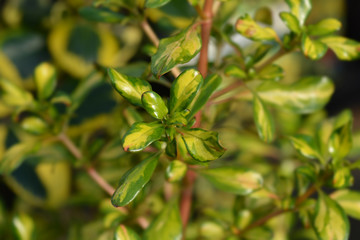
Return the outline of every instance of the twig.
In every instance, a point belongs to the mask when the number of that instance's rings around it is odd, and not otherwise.
[[[290,53],[290,51],[287,51],[283,48],[281,48],[277,53],[268,59],[263,63],[259,66],[254,69],[258,72],[265,68],[265,67],[269,65],[275,61],[279,59],[288,53]]]
[[[245,84],[241,81],[237,81],[231,84],[227,87],[214,93],[210,98],[210,100],[212,100],[221,96],[237,88],[238,87],[242,86]]]
[[[190,216],[190,212],[192,203],[192,198],[193,186],[196,178],[196,174],[193,170],[188,170],[184,180],[184,186],[182,190],[181,196],[180,209],[180,213],[182,221],[183,228],[185,232],[185,230]]]
[[[141,23],[141,26],[146,35],[147,35],[152,43],[157,47],[159,46],[159,39],[149,24],[145,18]],[[181,72],[179,68],[177,67],[175,67],[171,69],[171,72],[176,79],[180,74]]]
[[[115,189],[106,181],[105,181],[93,167],[90,167],[86,168],[86,171],[91,178],[104,190],[111,196],[112,196],[115,191]]]
[[[81,160],[83,157],[82,153],[81,152],[71,140],[64,134],[66,133],[61,133],[58,137],[58,138],[67,148],[77,160]]]

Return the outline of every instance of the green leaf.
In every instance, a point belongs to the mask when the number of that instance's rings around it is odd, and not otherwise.
[[[201,223],[201,224],[199,232],[201,239],[215,240],[216,239],[224,239],[225,231],[224,232],[224,227],[220,224],[214,221],[208,221]]]
[[[276,33],[272,28],[266,27],[262,27],[255,22],[249,15],[245,15],[245,16],[240,18],[236,23],[236,29],[239,33],[245,37],[255,41],[261,41],[265,40],[274,41],[280,41],[277,39],[279,39]]]
[[[187,170],[187,166],[184,162],[177,160],[175,160],[171,162],[166,169],[166,179],[171,183],[180,181],[185,175]]]
[[[56,85],[56,72],[55,68],[52,64],[45,62],[37,66],[34,73],[35,81],[37,88],[38,99],[45,99],[51,96],[55,89]]]
[[[330,34],[336,31],[340,30],[342,25],[341,22],[336,19],[330,18],[326,18],[328,19],[324,19],[317,23],[313,25],[309,25],[307,28],[307,32],[309,35],[316,36],[321,36]]]
[[[257,130],[259,135],[262,140],[266,142],[270,142],[273,141],[274,137],[274,132],[275,132],[273,120],[267,108],[259,97],[255,94],[254,93],[253,104],[253,110],[254,118]]]
[[[347,217],[344,211],[335,201],[331,199],[326,195],[320,191],[319,199],[317,200],[313,222],[313,226],[316,233],[321,240],[330,240],[328,239],[337,240],[347,240],[349,236],[349,222]]]
[[[158,122],[147,123],[141,122],[135,122],[131,127],[124,136],[122,140],[123,144],[123,147],[125,151],[135,152],[143,150],[145,148],[155,141],[159,140],[162,136],[164,133],[164,128],[162,124]]]
[[[323,162],[324,161],[321,155],[320,154],[318,146],[314,138],[310,136],[301,134],[296,134],[298,135],[290,136],[289,138],[291,142],[291,143],[296,150],[305,157],[313,159],[318,159],[322,161]]]
[[[299,34],[303,31],[302,30],[300,26],[299,20],[291,13],[286,12],[282,12],[281,11],[280,16],[282,20],[289,29],[293,32],[297,34]]]
[[[124,20],[125,16],[117,12],[112,11],[109,9],[105,8],[101,8],[90,6],[86,6],[79,9],[79,12],[81,16],[90,21],[98,22],[113,23],[118,23]]]
[[[121,224],[121,225],[117,227],[115,232],[114,239],[115,240],[141,240],[141,239],[137,234],[136,232],[129,228]]]
[[[194,129],[185,130],[185,129],[181,131],[182,138],[186,146],[186,148],[192,157],[193,158],[201,162],[206,162],[215,160],[219,158],[224,154],[225,150],[219,143],[218,139],[218,135],[216,132],[208,131],[201,129],[194,128]]]
[[[268,80],[277,81],[281,80],[284,76],[284,72],[282,68],[279,66],[275,64],[270,64],[272,65],[268,65],[260,71],[257,75],[258,78],[262,80]]]
[[[267,81],[260,85],[257,89],[257,93],[263,101],[285,109],[293,111],[299,113],[310,113],[322,109],[329,100],[334,90],[334,86],[330,79],[326,77],[307,77],[300,80],[292,85],[283,85],[276,82],[271,81]]]
[[[290,8],[292,14],[299,20],[300,26],[303,26],[312,8],[311,0],[286,0],[286,1]]]
[[[200,87],[200,93],[197,94],[197,98],[193,101],[193,103],[190,108],[191,112],[188,116],[188,119],[192,118],[206,103],[212,94],[218,87],[221,84],[222,80],[220,76],[216,74],[212,74],[207,76],[204,80],[204,84]]]
[[[341,167],[341,168],[336,169],[332,180],[332,186],[335,188],[346,188],[352,186],[354,181],[353,177],[349,168],[345,167]]]
[[[30,142],[22,142],[11,146],[5,153],[0,162],[0,173],[3,174],[8,174],[10,173],[18,167],[19,167],[22,162],[31,154],[37,149],[37,143],[32,141],[28,141]]]
[[[268,7],[260,7],[262,8],[258,8],[255,13],[254,20],[257,22],[263,23],[264,24],[271,25],[273,24],[272,17],[272,13],[270,8]]]
[[[124,206],[130,203],[135,198],[145,185],[149,182],[158,163],[159,153],[150,156],[139,164],[125,173],[120,180],[119,186],[114,193],[111,199],[111,202],[115,207]]]
[[[59,103],[63,104],[67,106],[70,106],[72,104],[72,100],[70,96],[67,94],[63,92],[57,92],[54,97],[51,98],[51,103],[55,104]]]
[[[178,34],[172,37],[161,39],[159,45],[157,52],[151,58],[151,68],[153,73],[158,77],[164,74],[169,71],[175,66],[179,64],[185,63],[189,61],[200,51],[201,47],[201,39],[198,34],[192,27],[186,29]]]
[[[343,208],[347,215],[356,219],[360,220],[360,192],[346,189],[342,190],[339,190],[330,195],[332,199],[333,199]]]
[[[157,8],[162,6],[166,4],[172,0],[146,0],[145,5],[145,7],[150,8]]]
[[[16,215],[15,215],[12,220],[12,226],[14,230],[15,236],[16,234],[17,239],[22,240],[34,240],[36,239],[35,230],[35,224],[32,218],[28,215],[24,213],[20,213]]]
[[[352,127],[353,119],[351,111],[347,110],[345,110],[338,116],[335,122],[335,126],[330,137],[328,145],[329,151],[331,155],[333,158],[333,162],[336,163],[346,157],[352,148]]]
[[[221,190],[235,194],[240,195],[247,195],[261,188],[263,184],[263,179],[261,175],[254,171],[238,167],[231,166],[233,167],[222,167],[209,169],[199,170],[199,173],[203,176],[209,181],[216,187]]]
[[[353,60],[360,58],[360,43],[356,41],[344,37],[338,36],[328,36],[330,37],[325,37],[320,39],[320,41],[329,47],[336,55],[340,60],[350,61]]]
[[[152,91],[148,91],[148,92],[143,93],[142,98],[142,103],[145,110],[153,117],[158,119],[162,119],[167,115],[168,111],[168,110],[164,102],[161,97],[157,93]]]
[[[301,49],[303,53],[306,57],[308,57],[313,60],[318,60],[322,58],[325,54],[327,52],[328,48],[325,44],[318,40],[313,40],[308,36],[305,34],[303,34],[302,39],[301,45]]]
[[[146,230],[144,236],[144,240],[166,239],[177,240],[182,240],[182,224],[178,204],[178,202],[172,199],[164,208],[158,216],[153,220],[151,224]]]
[[[235,65],[232,64],[232,65],[227,66],[225,70],[225,73],[226,75],[241,79],[243,79],[247,78],[247,76],[246,72],[239,67]]]
[[[111,68],[108,69],[108,74],[111,80],[113,87],[128,101],[133,104],[138,106],[142,106],[142,103],[141,98],[143,93],[152,90],[151,86],[148,82],[141,79],[124,75]]]
[[[252,57],[252,63],[254,64],[258,62],[264,58],[269,51],[273,49],[273,45],[267,44],[261,44],[256,50]]]
[[[49,128],[48,129],[48,124],[42,119],[38,117],[34,116],[30,116],[21,121],[21,127],[26,131],[33,134],[39,135],[43,134],[47,132]]]
[[[188,124],[187,116],[189,115],[190,111],[187,109],[184,110],[180,112],[176,112],[170,116],[171,117],[167,120],[167,124],[170,125],[180,125],[184,126]]]
[[[170,113],[179,112],[185,110],[191,103],[195,97],[203,81],[201,74],[197,71],[193,69],[189,69],[179,75],[172,85],[170,92]]]
[[[0,85],[2,92],[2,93],[1,99],[8,105],[17,107],[18,106],[26,106],[32,103],[33,101],[33,96],[28,92],[12,83],[12,82],[2,78],[0,78]]]

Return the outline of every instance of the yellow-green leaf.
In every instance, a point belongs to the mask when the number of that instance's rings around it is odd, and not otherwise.
[[[219,144],[218,137],[218,133],[210,131],[206,131],[202,129],[198,129],[194,128],[195,129],[182,130],[181,135],[182,133],[182,138],[190,155],[196,160],[202,162],[206,162],[215,160],[221,157],[226,150]]]
[[[35,81],[37,88],[37,92],[39,99],[45,99],[51,96],[56,86],[56,72],[55,68],[52,64],[45,62],[37,66],[34,73]]]
[[[182,240],[182,224],[177,200],[171,200],[164,208],[158,216],[153,220],[151,224],[146,230],[144,236],[144,240],[150,240],[161,239]]]
[[[268,80],[277,81],[281,80],[284,76],[284,72],[282,68],[279,66],[275,64],[270,64],[272,65],[268,65],[260,71],[257,75],[258,78],[262,80]]]
[[[115,69],[109,68],[108,70],[108,74],[111,80],[113,87],[128,101],[133,104],[138,106],[142,106],[141,98],[143,93],[152,90],[151,86],[148,82],[138,78],[127,76],[116,71]]]
[[[240,18],[236,23],[236,29],[239,33],[245,37],[255,41],[260,41],[267,40],[272,41],[270,40],[279,41],[279,39],[276,33],[272,28],[266,27],[262,27],[253,20],[249,15],[245,15],[245,16]]]
[[[172,86],[170,90],[170,113],[182,111],[187,108],[195,97],[203,81],[201,74],[197,71],[193,69],[189,69],[178,76]]]
[[[185,175],[187,170],[187,165],[183,162],[179,160],[175,160],[171,162],[166,169],[166,179],[171,183],[180,181]]]
[[[235,65],[232,64],[232,65],[227,66],[225,70],[225,73],[226,75],[241,79],[245,79],[247,76],[246,72],[239,67]]]
[[[35,116],[29,116],[31,117],[26,117],[21,123],[21,127],[26,131],[30,133],[38,135],[43,134],[48,130],[48,125],[44,120],[39,117]]]
[[[195,29],[191,28],[186,29],[180,33],[172,37],[161,39],[159,45],[157,52],[151,58],[151,68],[153,73],[158,77],[164,74],[169,71],[175,66],[179,64],[185,63],[189,61],[200,51],[201,47],[201,39]]]
[[[301,134],[296,134],[298,135],[290,136],[289,138],[294,148],[305,157],[313,159],[318,159],[322,161],[323,163],[323,159],[320,154],[318,146],[314,138],[310,136]]]
[[[141,239],[135,231],[121,224],[121,225],[117,227],[115,232],[114,239],[115,240],[141,240]]]
[[[216,187],[221,190],[235,194],[240,195],[246,195],[251,193],[261,188],[263,184],[263,180],[262,176],[258,173],[250,170],[238,167],[220,167],[216,168],[200,170],[199,173],[212,183]]]
[[[147,123],[141,122],[135,122],[131,127],[124,136],[122,142],[123,140],[123,147],[125,151],[135,152],[143,150],[145,148],[155,141],[159,140],[162,136],[164,132],[164,128],[162,124],[158,122]]]
[[[309,35],[316,36],[321,36],[330,34],[336,31],[340,30],[342,25],[341,22],[336,19],[330,18],[326,18],[328,19],[324,19],[317,23],[313,25],[309,25],[307,28],[307,32]]]
[[[300,80],[292,85],[283,85],[277,82],[271,81],[267,81],[260,85],[257,89],[257,93],[263,101],[285,109],[293,111],[299,113],[308,113],[316,111],[324,107],[329,100],[334,90],[334,86],[330,79],[326,77],[307,77]]]
[[[353,177],[349,168],[346,167],[336,168],[332,181],[332,186],[335,188],[346,188],[352,186],[354,181]]]
[[[346,189],[342,190],[339,190],[331,194],[331,198],[335,200],[344,210],[346,214],[356,219],[360,220],[360,192]]]
[[[316,205],[315,209],[315,213],[313,221],[313,226],[316,233],[319,239],[324,240],[330,240],[328,239],[337,240],[347,240],[349,237],[349,222],[347,217],[343,209],[335,201],[330,198],[324,193],[320,192],[319,198]]]
[[[36,239],[35,230],[35,224],[32,218],[28,215],[24,213],[20,213],[16,215],[15,215],[12,220],[12,224],[14,231],[15,234],[18,240],[34,240]]]
[[[259,97],[255,94],[254,93],[253,106],[253,111],[254,119],[258,133],[261,139],[266,142],[270,142],[273,141],[274,137],[274,132],[275,132],[273,120],[267,108]]]
[[[168,110],[164,102],[161,97],[157,93],[152,91],[148,91],[148,92],[143,93],[142,98],[142,103],[144,108],[149,114],[155,118],[160,119],[162,119],[167,115],[168,111]]]
[[[301,49],[303,53],[306,57],[308,57],[313,60],[318,60],[322,58],[325,54],[326,53],[328,48],[325,44],[318,40],[314,40],[305,34],[303,34],[302,39],[301,45]]]
[[[2,93],[1,99],[7,104],[11,106],[26,106],[32,103],[33,101],[33,96],[28,92],[12,83],[12,82],[2,78],[0,78],[0,85]]]
[[[170,125],[180,125],[184,126],[188,124],[187,116],[191,113],[190,112],[188,109],[186,109],[180,112],[176,112],[170,116],[171,117],[167,120],[167,124]]]
[[[150,156],[139,164],[129,170],[124,174],[120,180],[118,187],[111,198],[111,202],[115,207],[124,206],[130,203],[138,194],[146,184],[151,178],[156,167],[158,163],[159,153]]]
[[[146,0],[145,5],[145,7],[150,8],[157,8],[162,6],[166,4],[172,0]]]
[[[280,12],[280,16],[282,20],[289,29],[293,32],[297,34],[300,34],[302,30],[300,26],[299,20],[291,13],[286,12],[282,12],[281,14]]]
[[[290,8],[292,14],[299,20],[300,26],[303,26],[312,8],[311,0],[286,0],[286,1]]]
[[[344,60],[349,61],[354,60],[360,58],[360,43],[356,41],[344,37],[338,36],[328,36],[330,37],[325,37],[320,39],[320,41],[329,47],[336,55],[340,60]]]

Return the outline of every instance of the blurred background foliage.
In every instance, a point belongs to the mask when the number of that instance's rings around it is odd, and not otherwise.
[[[79,14],[79,9],[93,2],[84,0],[0,0],[0,76],[34,93],[35,89],[33,74],[35,67],[45,61],[52,62],[57,68],[57,92],[82,99],[81,105],[75,107],[71,117],[65,120],[61,116],[66,113],[66,104],[55,104],[43,113],[55,118],[54,133],[65,121],[69,121],[67,133],[80,147],[85,157],[79,163],[61,144],[51,143],[51,137],[39,144],[37,154],[26,153],[26,147],[20,148],[10,157],[17,158],[26,158],[15,171],[0,178],[0,239],[11,239],[111,239],[116,225],[125,220],[136,229],[141,227],[134,223],[138,216],[145,215],[150,219],[157,215],[164,205],[162,186],[166,177],[162,174],[155,174],[150,184],[129,207],[136,210],[130,217],[110,205],[109,197],[93,181],[83,169],[93,167],[114,187],[125,171],[143,159],[143,153],[131,154],[123,152],[120,143],[120,138],[134,121],[142,118],[143,112],[130,106],[114,92],[102,73],[103,67],[114,67],[122,73],[138,77],[149,75],[149,55],[153,50],[136,21],[126,16],[128,9],[113,18],[121,18],[122,25],[97,22],[86,20]],[[213,106],[207,109],[205,127],[211,127],[220,133],[222,143],[228,150],[222,159],[212,164],[231,165],[237,163],[260,172],[266,179],[264,190],[251,195],[251,201],[235,200],[236,204],[248,206],[249,212],[244,211],[235,214],[255,215],[274,207],[270,192],[276,192],[278,197],[290,196],[293,188],[295,168],[302,162],[289,143],[280,137],[272,146],[259,141],[252,119],[252,106],[247,102],[235,101]],[[359,113],[359,62],[341,62],[329,51],[325,57],[315,64],[297,53],[286,56],[278,62],[286,72],[284,81],[290,83],[306,75],[329,75],[337,86],[335,94],[326,111],[301,116],[275,109],[271,109],[276,117],[276,127],[279,136],[297,133],[314,133],[318,125],[327,116],[333,116],[346,107],[354,111],[354,146],[350,158],[357,161],[360,153]],[[224,230],[233,217],[234,196],[215,189],[200,177],[195,187],[196,201],[194,219],[188,227],[188,239],[222,239],[225,235]],[[164,7],[146,10],[145,15],[149,18],[160,37],[164,37],[191,24],[196,11],[184,0],[173,0]],[[337,17],[343,24],[343,35],[359,40],[359,33],[354,27],[360,9],[357,0],[314,0],[309,22],[315,22],[326,17]],[[19,123],[33,113],[26,111],[14,113],[12,108],[0,101],[0,159],[7,149],[20,142],[34,144],[47,137],[29,134]],[[278,13],[287,8],[283,0],[234,0],[224,2],[215,21],[214,28],[220,28],[224,18],[234,23],[239,16],[245,13],[255,15],[257,9],[263,6],[270,6],[272,10],[272,23],[278,32],[283,33],[285,28],[279,20]],[[273,239],[285,239],[288,232],[293,230],[292,239],[314,239],[312,230],[296,232],[298,224],[292,216],[286,214],[280,217],[284,221],[269,223],[274,233]],[[210,56],[213,65],[221,69],[222,63],[229,52],[226,45],[218,40],[216,30],[211,41]],[[161,80],[153,80],[152,87],[165,96],[169,91]],[[358,221],[352,220],[351,236],[359,236]],[[269,239],[269,232],[264,228],[255,233],[262,239]],[[252,48],[247,41],[238,36],[233,36],[240,45]],[[359,171],[355,170],[355,183],[353,187],[359,189]],[[224,87],[232,79],[222,74]],[[161,168],[165,168],[167,163],[162,163]],[[273,171],[280,173],[276,176]]]

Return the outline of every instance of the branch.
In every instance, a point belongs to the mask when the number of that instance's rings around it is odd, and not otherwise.
[[[258,72],[265,68],[267,66],[271,64],[275,61],[279,59],[288,53],[292,52],[290,51],[288,51],[283,48],[281,48],[277,53],[268,59],[263,63],[260,66],[256,67],[255,68],[256,72]]]

